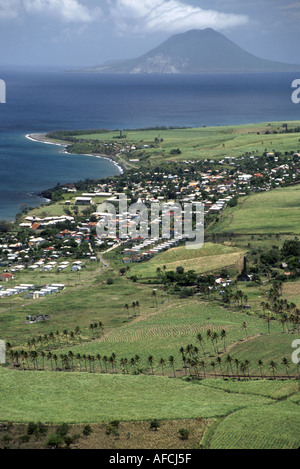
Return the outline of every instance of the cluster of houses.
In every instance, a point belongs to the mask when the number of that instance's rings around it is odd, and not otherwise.
[[[27,298],[31,298],[35,299],[56,293],[56,294],[65,288],[65,284],[56,284],[52,283],[54,284],[38,287],[32,284],[22,284],[9,288],[4,289],[4,287],[0,284],[0,298],[4,298],[20,294],[25,294]]]
[[[42,218],[34,216],[28,216],[25,218],[25,222],[20,223],[19,227],[25,228],[29,228],[35,231],[45,229],[67,221],[74,222],[74,217],[66,215],[61,215],[63,216],[46,217]]]
[[[169,169],[161,169],[148,170],[142,173],[129,171],[117,177],[86,185],[85,191],[77,190],[75,186],[66,184],[62,189],[66,192],[72,194],[72,201],[76,196],[75,205],[93,205],[97,196],[115,205],[117,213],[120,194],[127,196],[127,203],[140,202],[150,207],[152,203],[168,204],[171,212],[172,205],[190,203],[196,206],[197,202],[203,204],[205,216],[222,211],[235,196],[241,196],[251,191],[268,191],[273,187],[300,180],[299,153],[279,157],[271,152],[263,157],[257,155],[235,158],[225,156],[223,160],[181,161],[170,165]],[[9,279],[2,275],[12,275],[24,269],[31,271],[63,271],[68,268],[72,271],[78,271],[85,266],[81,261],[71,261],[74,253],[70,247],[72,243],[79,248],[85,241],[87,246],[84,256],[89,256],[89,260],[96,260],[95,250],[104,244],[109,247],[114,247],[124,240],[123,263],[140,262],[149,259],[164,250],[176,246],[179,239],[175,223],[170,228],[170,236],[164,236],[162,230],[157,237],[148,228],[148,235],[136,240],[135,245],[125,243],[129,238],[134,242],[133,236],[120,239],[120,229],[133,227],[136,216],[125,210],[120,214],[115,213],[116,230],[108,230],[99,237],[95,232],[97,223],[103,219],[104,213],[96,212],[85,218],[81,217],[80,221],[69,215],[42,217],[27,216],[19,228],[30,228],[33,234],[23,243],[13,238],[10,243],[0,244],[0,267],[11,270],[1,274],[0,281]],[[61,230],[59,226],[54,237],[42,237],[40,233],[46,228],[52,227],[65,222],[72,222],[71,228]],[[161,212],[157,219],[151,219],[152,224],[161,226],[162,219],[170,216]],[[42,251],[41,259],[37,260],[34,254],[37,250]],[[62,241],[59,251],[54,247],[56,240]],[[177,215],[172,214],[174,221]]]
[[[123,255],[126,257],[123,257],[122,262],[125,264],[144,261],[148,260],[154,256],[159,253],[167,250],[178,245],[179,241],[174,239],[169,241],[162,242],[161,238],[157,238],[155,239],[145,239],[140,243],[136,244],[130,248],[125,248],[123,251]]]

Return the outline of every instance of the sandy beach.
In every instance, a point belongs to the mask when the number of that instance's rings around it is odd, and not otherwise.
[[[27,133],[26,138],[32,141],[40,142],[41,143],[55,145],[67,148],[68,144],[67,142],[55,142],[52,140],[48,138],[46,133],[41,133],[39,134],[28,134]],[[83,154],[84,156],[88,156],[105,159],[110,161],[117,167],[120,172],[120,174],[124,174],[123,173],[126,169],[125,165],[115,161],[115,159],[106,155],[100,154]],[[66,150],[65,149],[65,153],[76,155],[76,153],[71,153]]]

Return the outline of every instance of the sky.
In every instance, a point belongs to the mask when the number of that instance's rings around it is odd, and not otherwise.
[[[190,30],[211,27],[218,31],[249,52],[263,58],[290,63],[300,64],[300,0],[295,0],[0,0],[0,67],[8,66],[61,67],[66,68],[92,66],[111,60],[134,58],[147,52],[174,34]]]

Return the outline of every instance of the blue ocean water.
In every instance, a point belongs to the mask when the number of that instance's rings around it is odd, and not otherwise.
[[[300,76],[294,73],[206,75],[104,75],[93,73],[77,73],[54,70],[0,70],[0,78],[6,81],[6,104],[0,104],[0,218],[12,219],[19,210],[20,204],[26,203],[33,207],[42,201],[35,195],[42,190],[53,186],[58,182],[65,183],[87,178],[99,178],[119,173],[117,167],[110,161],[83,155],[68,155],[62,152],[62,147],[33,142],[25,138],[27,134],[62,129],[119,129],[142,128],[154,126],[193,126],[227,125],[271,121],[300,120],[300,105],[292,103],[292,81]]]

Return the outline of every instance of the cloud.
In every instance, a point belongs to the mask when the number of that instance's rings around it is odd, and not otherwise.
[[[84,23],[91,22],[98,18],[101,12],[100,8],[90,9],[86,6],[81,3],[77,0],[23,0],[25,10],[29,13],[37,13],[45,15],[52,14],[67,22],[82,22]]]
[[[16,18],[18,15],[18,10],[20,6],[20,1],[18,0],[0,0],[0,19],[6,20]]]
[[[0,19],[11,19],[21,17],[28,13],[29,15],[36,14],[46,18],[50,16],[54,17],[67,23],[88,23],[96,20],[101,16],[102,12],[101,7],[91,8],[84,5],[78,0],[0,0]]]
[[[125,33],[129,32],[133,33],[154,32],[182,32],[191,29],[197,28],[201,29],[209,27],[219,30],[245,24],[249,21],[248,16],[229,13],[224,13],[214,10],[209,9],[205,10],[199,7],[186,4],[179,0],[108,0],[111,14],[117,29],[121,33]]]

